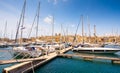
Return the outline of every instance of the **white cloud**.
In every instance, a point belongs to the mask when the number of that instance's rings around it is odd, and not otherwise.
[[[45,22],[48,24],[52,24],[53,22],[53,16],[50,16],[50,15],[44,19],[44,23]]]
[[[72,28],[76,26],[74,25],[73,23],[71,26]]]
[[[48,2],[53,2],[54,6],[55,5],[59,2],[57,1],[67,2],[69,0],[48,0]]]

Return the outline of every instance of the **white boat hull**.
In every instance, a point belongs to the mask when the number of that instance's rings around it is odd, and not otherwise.
[[[82,53],[114,53],[120,51],[120,49],[112,48],[108,48],[96,47],[85,48],[83,47],[79,47],[77,48],[73,48],[73,52],[74,51]]]
[[[42,51],[41,50],[37,51],[39,50],[34,50],[30,51],[26,49],[24,48],[26,47],[14,47],[13,49],[15,54],[20,54],[20,56],[25,56],[26,55],[32,57],[40,57],[38,56],[42,55]]]

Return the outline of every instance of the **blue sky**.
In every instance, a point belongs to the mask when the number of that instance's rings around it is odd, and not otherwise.
[[[69,34],[74,34],[78,24],[80,20],[80,16],[83,15],[84,25],[85,33],[88,34],[88,22],[89,22],[91,26],[90,25],[91,31],[91,35],[93,35],[93,26],[96,25],[97,33],[99,36],[107,34],[112,34],[112,31],[115,35],[118,31],[118,34],[120,34],[120,28],[119,30],[120,24],[120,0],[40,0],[41,4],[40,11],[39,30],[39,35],[51,35],[51,31],[52,23],[51,25],[52,17],[53,15],[54,17],[55,29],[55,33],[59,33],[61,28],[60,27],[62,23],[64,31],[67,29],[68,29]],[[11,36],[12,35],[13,35],[12,38],[14,38],[16,29],[17,23],[19,19],[21,11],[23,6],[24,0],[0,0],[0,25],[1,25],[0,29],[0,33],[2,33],[0,36],[1,37],[3,36],[4,26],[5,28],[5,24],[6,20],[8,24],[7,28],[7,32],[6,36],[10,38]],[[28,37],[28,34],[35,15],[38,3],[39,0],[27,0],[27,3],[25,17],[25,25],[26,29],[24,29],[24,33],[23,35],[24,37]],[[35,36],[35,27],[34,25],[33,30],[31,36]],[[81,23],[80,25],[78,33],[79,34],[81,34]],[[88,15],[88,20],[87,18]]]

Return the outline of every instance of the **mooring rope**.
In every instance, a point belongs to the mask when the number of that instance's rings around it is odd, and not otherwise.
[[[21,52],[20,51],[17,55],[12,58],[13,59],[14,59],[21,54],[23,53]]]
[[[35,73],[34,69],[34,65],[32,61],[31,60],[31,64],[33,73]]]

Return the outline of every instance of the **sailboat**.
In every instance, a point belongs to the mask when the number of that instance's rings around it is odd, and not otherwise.
[[[25,0],[24,5],[22,10],[21,16],[19,21],[18,28],[17,28],[17,33],[16,33],[16,41],[15,42],[17,42],[17,36],[19,32],[20,26],[21,26],[21,38],[20,38],[20,46],[19,47],[13,47],[13,49],[15,51],[16,54],[23,53],[23,54],[20,54],[21,56],[24,56],[25,53],[27,55],[32,57],[39,57],[40,55],[42,55],[42,50],[43,50],[43,47],[39,47],[39,46],[28,46],[26,47],[22,45],[22,42],[23,40],[22,39],[23,28],[25,27],[23,25],[24,25],[24,15],[25,15],[26,0]],[[39,8],[40,8],[40,1],[38,5],[38,12],[37,13],[36,16],[38,16],[38,18],[39,18]],[[22,25],[21,25],[22,22]],[[39,20],[39,19],[38,19]],[[38,29],[37,30],[38,30]]]
[[[73,48],[73,52],[74,51],[82,53],[114,53],[120,51],[120,49],[118,48],[111,48],[99,47],[95,47],[94,45],[87,43],[84,42],[84,34],[83,21],[83,15],[82,18],[82,42],[83,43],[79,44]],[[97,42],[96,39],[96,26],[94,24],[94,32],[95,40],[95,44]]]

